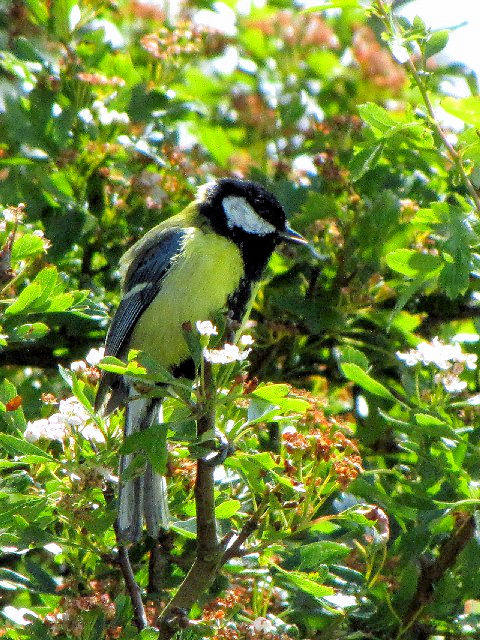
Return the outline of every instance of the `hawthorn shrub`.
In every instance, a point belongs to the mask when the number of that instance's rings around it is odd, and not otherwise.
[[[0,200],[4,211],[0,221],[0,636],[12,639],[131,639],[212,637],[216,640],[314,638],[386,640],[476,638],[480,632],[479,473],[479,271],[480,103],[476,77],[462,65],[439,62],[449,32],[431,30],[418,17],[410,24],[386,1],[335,0],[305,11],[286,0],[272,0],[261,7],[214,2],[167,4],[130,1],[18,0],[0,7]],[[273,256],[253,306],[240,358],[207,367],[210,377],[192,391],[178,385],[165,401],[164,423],[123,445],[121,411],[105,420],[91,408],[101,369],[126,372],[148,382],[166,376],[133,352],[128,363],[100,357],[108,319],[119,300],[119,257],[144,231],[188,205],[198,185],[225,174],[254,179],[268,187],[284,205],[293,226],[315,243],[320,260],[301,249],[280,248]],[[172,527],[155,541],[146,537],[129,551],[148,626],[140,630],[120,569],[114,525],[118,456],[122,446],[168,476]],[[194,491],[200,446],[193,421],[208,384],[217,426],[235,449],[214,475],[214,509],[224,553],[208,585],[194,594],[193,605],[175,612],[168,635],[159,623],[195,559],[196,517]],[[222,346],[191,327],[193,353]],[[444,123],[444,113],[458,117],[454,132]],[[460,85],[467,98],[452,93]]]

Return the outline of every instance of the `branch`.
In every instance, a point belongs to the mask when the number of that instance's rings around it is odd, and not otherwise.
[[[462,160],[461,155],[449,141],[447,136],[440,124],[436,118],[428,93],[426,86],[415,65],[410,56],[406,64],[420,92],[432,125],[440,137],[444,145],[450,159],[457,169],[461,177],[462,182],[470,195],[475,205],[476,210],[480,215],[480,197],[465,171]],[[379,15],[386,29],[394,36],[398,28],[394,21],[390,19],[389,11],[385,8],[383,0],[377,0],[376,7],[379,11]]]
[[[118,544],[118,561],[132,605],[134,613],[134,620],[136,627],[140,630],[147,628],[148,624],[142,600],[140,588],[136,581],[130,562],[127,549],[124,545]]]
[[[407,59],[407,65],[422,96],[426,109],[431,121],[442,141],[447,151],[449,158],[456,167],[460,175],[464,185],[471,197],[475,205],[476,210],[480,215],[480,197],[466,173],[462,161],[461,156],[451,143],[450,143],[446,134],[437,120],[426,88],[411,58]]]
[[[141,591],[139,586],[136,581],[130,562],[127,548],[121,542],[118,533],[118,529],[116,519],[113,526],[115,534],[118,549],[117,562],[122,574],[129,597],[131,601],[134,613],[134,620],[136,627],[140,630],[146,628],[148,624],[141,596]],[[104,498],[107,505],[111,505],[114,501],[114,489],[111,483],[107,482],[103,491]]]
[[[223,548],[218,539],[216,527],[214,493],[214,466],[202,459],[198,459],[195,487],[196,514],[197,522],[197,551],[196,558],[190,570],[175,595],[161,614],[158,623],[159,631],[158,640],[169,640],[176,632],[180,626],[185,626],[188,612],[194,604],[213,582],[222,563],[223,555]],[[214,432],[215,426],[215,415],[214,392],[212,371],[210,363],[204,361],[204,374],[203,379],[205,391],[202,401],[199,405],[200,415],[197,421],[197,435],[199,439],[208,432]]]
[[[439,548],[438,555],[433,563],[423,563],[417,585],[418,586],[405,616],[405,625],[399,637],[414,623],[420,614],[424,606],[430,602],[433,597],[435,587],[447,570],[453,566],[461,552],[473,536],[475,528],[475,523],[473,515],[464,512],[456,513],[456,526],[450,535]]]

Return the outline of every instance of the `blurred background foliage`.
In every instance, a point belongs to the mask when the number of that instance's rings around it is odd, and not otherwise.
[[[84,432],[98,375],[93,362],[80,364],[91,348],[101,346],[110,314],[119,300],[118,259],[145,230],[186,206],[200,183],[229,174],[259,181],[273,191],[285,207],[293,227],[314,241],[322,261],[301,250],[282,248],[273,256],[253,308],[249,329],[256,340],[249,364],[249,378],[280,384],[264,396],[246,388],[256,427],[227,465],[258,495],[280,480],[276,469],[318,488],[320,498],[290,517],[298,506],[288,490],[269,505],[271,517],[253,546],[257,552],[228,567],[193,615],[204,620],[216,638],[474,638],[480,631],[479,532],[475,509],[479,501],[479,383],[477,370],[479,298],[478,214],[480,104],[476,77],[460,64],[440,65],[435,57],[447,43],[448,31],[433,32],[419,20],[392,19],[389,3],[336,0],[309,12],[286,0],[255,3],[229,1],[165,4],[144,1],[28,0],[0,4],[0,201],[4,209],[0,222],[0,448],[0,604],[7,638],[155,638],[153,630],[137,635],[114,561],[113,509],[107,493],[119,446],[118,416],[101,435]],[[188,457],[172,453],[173,510],[179,522],[193,516]],[[175,542],[168,540],[166,594],[176,587],[188,566],[190,533],[179,525]],[[239,488],[226,482],[218,488],[224,521],[238,525],[251,507]],[[142,557],[147,542],[134,554],[140,585],[149,587]],[[451,78],[464,83],[469,97],[448,96]],[[274,437],[280,414],[297,434]],[[225,409],[224,421],[238,420],[242,406]],[[151,622],[166,596],[148,601]],[[327,439],[315,453],[309,439],[321,432]],[[458,118],[455,132],[442,123],[446,113]],[[54,437],[46,431],[54,422],[64,430]],[[306,405],[285,402],[287,391]],[[72,390],[80,405],[68,404]],[[311,467],[315,454],[324,462]]]

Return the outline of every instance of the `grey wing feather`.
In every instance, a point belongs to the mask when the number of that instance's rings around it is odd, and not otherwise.
[[[116,312],[109,330],[106,341],[105,354],[119,356],[138,319],[156,296],[161,286],[162,281],[173,261],[180,251],[186,234],[184,229],[179,228],[166,230],[159,235],[155,244],[151,245],[137,256],[129,268],[124,287],[124,296]]]
[[[148,243],[132,262],[126,276],[124,286],[124,296],[113,318],[107,335],[104,354],[119,357],[125,356],[123,352],[137,321],[156,296],[161,287],[162,282],[174,260],[181,250],[187,233],[185,229],[179,228],[174,228],[161,231],[153,242]],[[104,374],[101,380],[96,399],[95,405],[96,409],[100,407],[110,387],[114,387],[117,376],[113,374]],[[114,402],[107,410],[108,413],[120,403]]]

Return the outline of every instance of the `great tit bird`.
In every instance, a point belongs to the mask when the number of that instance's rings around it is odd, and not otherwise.
[[[244,319],[254,288],[276,246],[284,241],[309,245],[303,237],[288,226],[284,209],[272,194],[255,182],[225,178],[199,187],[195,200],[180,213],[166,220],[146,233],[121,259],[121,270],[123,277],[123,297],[110,325],[105,344],[105,354],[125,359],[130,349],[140,349],[176,376],[194,377],[194,368],[181,324],[205,320],[223,310],[230,322],[239,323]],[[127,542],[136,542],[141,535],[143,515],[149,535],[156,538],[161,527],[168,527],[168,509],[165,479],[153,470],[149,462],[137,477],[123,481],[122,474],[132,461],[135,454],[128,454],[121,457],[117,529],[120,539]],[[96,406],[107,414],[119,406],[126,406],[124,434],[129,435],[161,421],[161,400],[140,395],[128,378],[104,372],[97,394]]]

